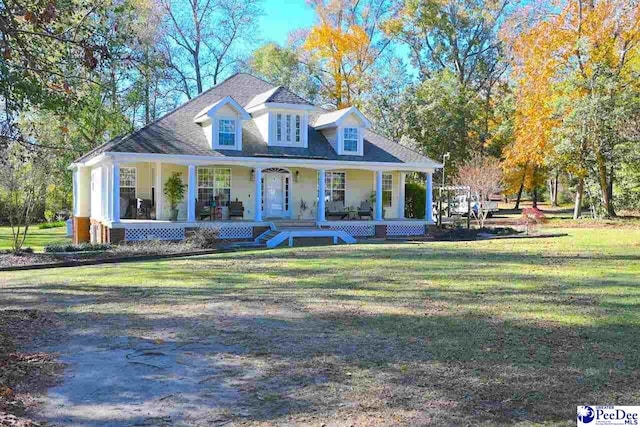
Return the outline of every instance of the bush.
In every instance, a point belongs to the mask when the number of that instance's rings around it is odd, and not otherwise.
[[[110,249],[112,245],[106,244],[102,244],[83,243],[79,244],[51,244],[44,247],[45,252],[81,252],[100,251],[104,251]]]
[[[219,230],[212,228],[197,228],[189,238],[188,243],[192,244],[194,247],[204,249],[210,249],[215,248],[219,245],[220,241],[219,234]]]
[[[24,254],[33,254],[34,252],[33,248],[29,247],[24,248],[24,246],[20,251],[16,253],[13,249],[0,249],[0,255],[9,254],[17,255]]]
[[[39,224],[38,227],[40,229],[49,229],[53,228],[66,227],[66,222],[64,221],[56,221],[52,222],[48,222]]]
[[[405,186],[405,217],[410,218],[422,219],[425,218],[425,212],[426,194],[425,187],[416,183],[411,183],[407,182]]]

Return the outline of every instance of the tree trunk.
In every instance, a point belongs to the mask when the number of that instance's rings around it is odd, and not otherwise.
[[[577,219],[581,217],[582,203],[583,196],[584,190],[584,178],[580,177],[578,183],[576,190],[574,210],[573,219]]]
[[[550,178],[548,181],[549,192],[551,201],[551,206],[553,207],[557,207],[558,205],[558,187],[559,173],[557,170],[554,178]]]
[[[608,212],[609,216],[614,217],[618,216],[617,215],[615,211],[613,193],[614,174],[615,175],[613,164],[610,167],[608,186],[607,190],[609,203],[609,208]]]
[[[534,187],[533,189],[532,206],[533,208],[537,208],[538,206],[538,191],[537,187]]]
[[[604,210],[605,210],[605,217],[615,217],[616,215],[610,198],[609,189],[609,183],[607,169],[605,159],[600,151],[596,151],[596,158],[598,174],[598,180],[601,192]]]
[[[526,174],[526,172],[523,176],[519,189],[517,194],[516,201],[514,209],[516,210],[520,208],[519,207],[521,201],[521,197],[524,189],[524,185]]]

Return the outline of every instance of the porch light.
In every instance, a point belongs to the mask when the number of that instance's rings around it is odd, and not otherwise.
[[[298,182],[299,180],[299,176],[300,174],[298,170],[297,169],[294,175],[294,182]]]
[[[255,169],[251,169],[250,174],[250,182],[254,182],[255,180]]]

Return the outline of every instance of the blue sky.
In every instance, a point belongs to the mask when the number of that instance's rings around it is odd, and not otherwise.
[[[315,16],[313,9],[306,4],[305,0],[265,0],[263,4],[265,15],[260,18],[260,29],[261,37],[265,42],[270,41],[274,41],[282,45],[286,42],[289,32],[296,29],[304,27],[309,27],[314,24]]]

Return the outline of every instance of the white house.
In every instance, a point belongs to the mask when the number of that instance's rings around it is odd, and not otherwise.
[[[272,246],[304,236],[352,242],[354,237],[412,235],[424,235],[432,221],[432,173],[442,165],[417,152],[372,132],[370,121],[355,107],[328,112],[310,103],[282,87],[276,87],[251,75],[240,72],[143,128],[123,137],[119,137],[89,152],[70,166],[74,173],[74,241],[113,242],[153,239],[180,240],[196,227],[216,227],[222,239],[257,239]],[[420,172],[426,175],[426,219],[404,219],[405,173]],[[178,218],[172,222],[170,207],[162,191],[167,179],[177,171],[188,189],[178,207]]]

